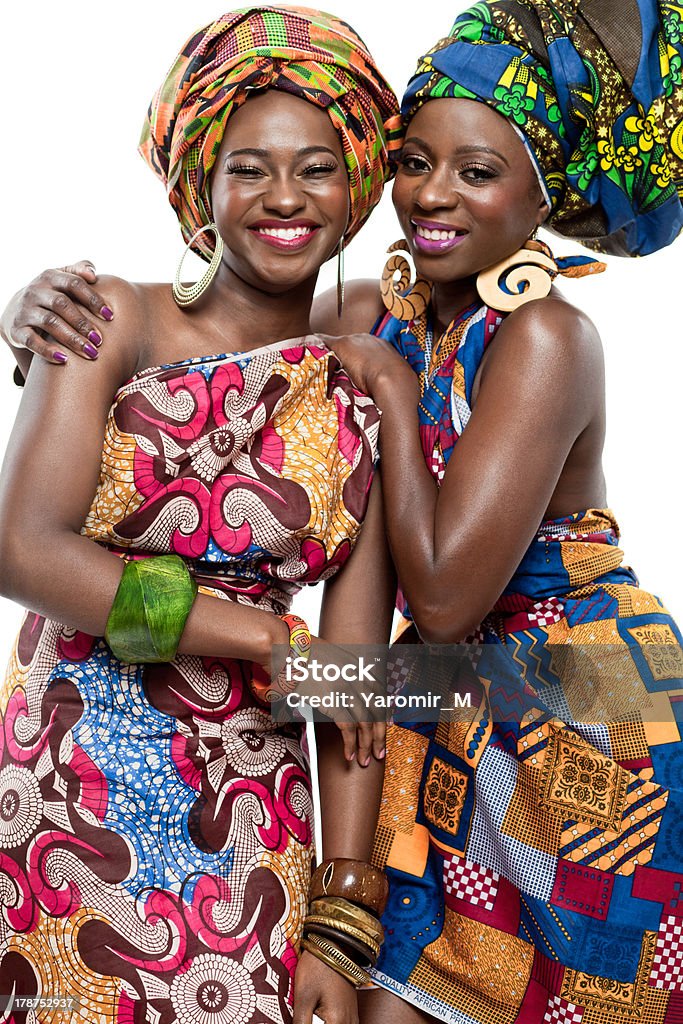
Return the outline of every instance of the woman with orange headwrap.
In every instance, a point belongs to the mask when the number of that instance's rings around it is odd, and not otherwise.
[[[199,285],[136,285],[110,278],[107,287],[116,305],[115,342],[102,351],[97,381],[58,372],[46,361],[32,368],[2,478],[1,591],[29,608],[1,694],[0,765],[0,972],[7,1016],[38,1008],[44,1020],[68,1010],[72,1021],[288,1021],[311,870],[312,808],[308,762],[299,725],[276,725],[268,713],[270,648],[280,642],[305,660],[312,642],[305,623],[287,611],[300,586],[329,579],[321,630],[327,640],[384,641],[391,616],[391,583],[376,486],[371,493],[379,414],[310,329],[310,305],[319,268],[353,236],[376,203],[391,169],[396,102],[360,39],[342,21],[313,11],[267,7],[227,14],[188,40],[151,105],[141,152],[164,182],[188,243],[211,259]],[[376,958],[379,932],[370,911],[382,908],[382,879],[367,865],[381,782],[382,738],[368,726],[344,727],[345,760],[336,725],[319,729],[325,856],[351,859],[350,874],[371,900],[366,911],[333,904],[326,934],[312,931],[297,980],[301,1000],[328,1020],[353,1021],[361,964]]]

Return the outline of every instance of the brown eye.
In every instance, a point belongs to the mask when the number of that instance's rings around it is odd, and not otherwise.
[[[428,171],[430,168],[428,162],[424,157],[414,154],[404,154],[401,159],[400,164],[405,170],[416,172],[421,172]]]
[[[484,165],[469,165],[461,170],[462,176],[468,180],[474,182],[481,182],[493,179],[497,176],[496,171],[491,167]]]

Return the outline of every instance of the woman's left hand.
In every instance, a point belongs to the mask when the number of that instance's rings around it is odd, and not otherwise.
[[[418,394],[418,382],[416,376],[402,356],[385,340],[369,334],[353,334],[337,337],[323,335],[319,336],[325,345],[334,351],[356,387],[377,402],[386,387],[390,386],[393,394],[397,387],[405,388],[407,394]]]

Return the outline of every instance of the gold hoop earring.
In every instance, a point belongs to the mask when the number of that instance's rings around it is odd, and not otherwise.
[[[344,244],[344,239],[342,238],[339,243],[337,254],[337,309],[338,319],[341,319],[344,301],[345,281],[345,267]]]
[[[527,302],[547,296],[559,271],[556,262],[544,252],[525,246],[507,258],[481,272],[476,279],[476,288],[479,296],[484,303],[491,308],[501,312],[511,312]]]
[[[211,223],[202,227],[195,233],[187,244],[178,266],[172,289],[173,297],[178,306],[182,308],[190,305],[197,301],[208,289],[212,283],[221,264],[224,248],[224,243],[215,224]],[[212,258],[205,272],[199,280],[189,287],[182,284],[181,279],[182,268],[188,252],[198,237],[206,231],[211,231],[215,235],[216,244]]]
[[[385,265],[380,282],[381,295],[385,306],[396,320],[409,321],[419,319],[425,312],[431,298],[432,285],[428,280],[420,275],[416,275],[415,282],[411,285],[411,268],[405,257],[398,252],[409,252],[409,246],[405,240],[401,239],[390,246],[387,252],[393,254]]]

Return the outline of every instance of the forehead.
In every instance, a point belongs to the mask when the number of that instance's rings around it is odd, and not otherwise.
[[[340,139],[327,113],[309,101],[277,89],[270,89],[253,93],[229,119],[223,138],[222,151],[240,148],[257,148],[270,151],[277,150],[289,151],[312,147],[317,145],[335,150],[342,160],[342,152]]]
[[[511,164],[518,159],[530,164],[523,143],[508,120],[483,102],[458,98],[440,98],[427,101],[418,110],[407,126],[406,137],[417,136],[436,150],[442,152],[453,150],[462,145],[493,148],[504,154]]]

